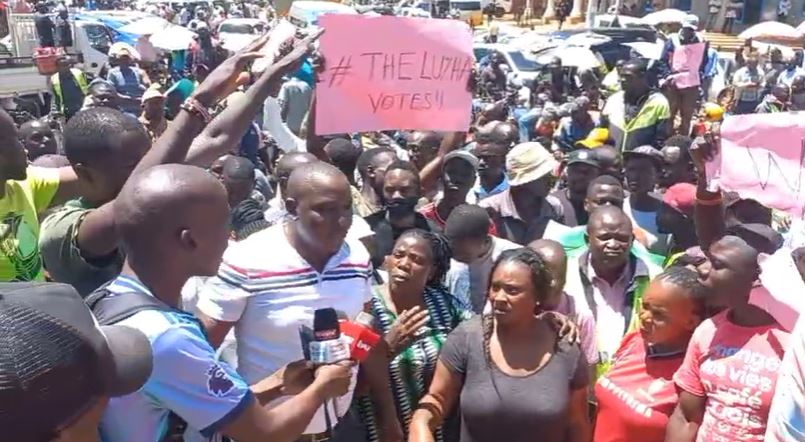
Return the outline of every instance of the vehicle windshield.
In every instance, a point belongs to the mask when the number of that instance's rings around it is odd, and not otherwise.
[[[474,11],[481,10],[481,2],[451,2],[450,5],[453,8],[463,11]]]
[[[254,34],[258,34],[262,33],[263,29],[263,25],[253,25],[245,23],[222,23],[219,32],[222,33]]]
[[[522,52],[516,51],[510,51],[508,54],[518,70],[526,72],[535,72],[539,70],[539,64],[535,61],[526,57]]]
[[[84,26],[90,47],[102,53],[107,54],[111,46],[113,41],[112,37],[108,31],[106,25],[86,24]]]

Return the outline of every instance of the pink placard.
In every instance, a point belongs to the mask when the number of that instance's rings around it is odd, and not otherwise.
[[[470,125],[472,98],[467,86],[474,62],[470,29],[467,24],[456,20],[427,19],[396,17],[367,17],[355,15],[329,14],[320,18],[319,23],[325,30],[320,41],[320,49],[325,59],[325,69],[316,88],[316,132],[320,134],[402,129],[453,131],[466,131]]]
[[[672,68],[674,78],[674,82],[677,88],[688,88],[700,85],[700,79],[699,72],[705,49],[705,43],[696,43],[685,45],[679,45],[674,49],[672,57]]]
[[[793,112],[754,114],[731,116],[726,118],[721,128],[721,149],[715,160],[707,164],[708,177],[724,190],[737,192],[741,197],[754,199],[769,207],[789,212],[794,218],[802,218],[805,213],[805,173],[802,166],[805,161],[805,114]]]

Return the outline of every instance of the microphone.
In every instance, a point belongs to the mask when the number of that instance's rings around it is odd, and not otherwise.
[[[349,350],[347,346],[341,338],[341,332],[336,311],[332,308],[316,309],[314,313],[313,334],[313,339],[309,345],[310,361],[317,365],[330,364],[349,359]]]
[[[367,357],[372,348],[377,345],[381,338],[381,336],[375,332],[372,326],[374,320],[373,316],[361,311],[353,321],[342,320],[340,324],[341,331],[346,341],[348,341],[350,359],[357,362],[363,362]]]

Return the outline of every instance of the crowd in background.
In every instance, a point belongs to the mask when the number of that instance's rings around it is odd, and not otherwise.
[[[721,103],[706,102],[703,87],[677,88],[670,57],[681,45],[704,43],[692,18],[670,39],[659,62],[633,57],[604,72],[579,72],[552,59],[523,102],[507,78],[503,55],[494,52],[480,63],[469,87],[474,97],[472,125],[465,131],[447,133],[411,130],[318,135],[315,81],[328,62],[309,48],[319,32],[299,33],[262,74],[248,70],[266,36],[234,55],[223,52],[211,31],[217,13],[179,11],[179,21],[198,32],[198,39],[184,54],[173,53],[167,73],[152,77],[143,51],[117,46],[105,77],[89,81],[65,55],[52,79],[52,114],[44,119],[16,118],[0,110],[0,211],[3,231],[0,248],[0,424],[9,440],[91,442],[186,440],[369,441],[805,441],[804,321],[791,330],[757,301],[765,289],[759,281],[761,255],[776,255],[792,279],[805,277],[803,223],[751,199],[709,187],[705,162],[718,152],[718,127],[727,114],[798,111],[804,103],[801,61],[772,54],[762,69],[756,53],[745,54]],[[368,312],[382,339],[365,361],[314,366],[304,361],[298,326],[310,324],[315,310],[329,307],[349,318]],[[708,84],[708,51],[700,69],[701,85]],[[259,13],[245,3],[242,14]]]

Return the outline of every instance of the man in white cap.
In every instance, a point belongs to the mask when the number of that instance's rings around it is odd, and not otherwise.
[[[665,73],[661,77],[660,83],[664,88],[670,107],[670,119],[672,126],[678,112],[680,115],[681,121],[679,132],[686,135],[689,131],[691,120],[695,111],[700,95],[700,86],[704,77],[704,73],[707,62],[707,44],[697,32],[699,21],[698,17],[689,13],[682,21],[682,27],[678,33],[673,35],[666,41],[661,58]],[[681,46],[705,43],[705,48],[701,53],[698,67],[699,80],[696,86],[683,85],[678,86],[680,72],[674,72],[673,62],[676,52]]]
[[[145,128],[152,143],[163,134],[167,127],[167,121],[165,117],[165,95],[156,88],[152,87],[147,90],[143,95],[142,100],[142,111],[139,120]]]
[[[110,55],[115,58],[118,65],[109,70],[106,80],[114,86],[118,94],[122,99],[121,107],[123,111],[137,115],[139,112],[138,102],[142,99],[144,93],[150,85],[150,82],[143,72],[136,64],[139,58],[139,54],[129,45],[118,45],[115,51],[110,51]]]
[[[481,201],[480,205],[491,212],[499,237],[524,245],[541,238],[549,221],[563,222],[562,206],[556,198],[549,195],[554,174],[558,164],[552,155],[540,143],[531,142],[520,144],[511,149],[506,156],[506,167],[510,188]]]

